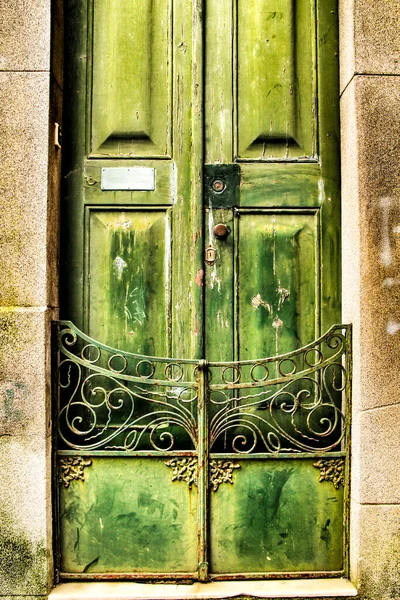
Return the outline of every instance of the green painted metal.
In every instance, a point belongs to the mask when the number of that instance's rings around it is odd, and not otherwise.
[[[197,480],[199,509],[198,514],[198,570],[199,580],[204,582],[208,580],[209,576],[208,545],[208,531],[209,525],[208,521],[209,505],[209,466],[208,423],[208,405],[209,401],[207,391],[207,382],[208,370],[206,361],[200,361],[197,372],[198,382],[198,463],[197,467],[198,475]]]
[[[169,471],[160,458],[114,458],[109,456],[93,458],[91,466],[85,467],[84,473],[85,481],[74,481],[67,487],[60,485],[60,497],[62,554],[61,569],[65,572],[75,572],[87,574],[132,572],[163,573],[177,572],[193,574],[197,568],[197,492],[185,485],[171,485]]]
[[[222,486],[218,493],[211,496],[210,518],[211,546],[210,559],[212,572],[216,574],[249,572],[258,577],[266,573],[325,571],[343,571],[342,549],[343,488],[335,489],[332,484],[321,485],[318,480],[318,472],[313,465],[313,459],[303,459],[298,461],[284,460],[271,461],[256,460],[246,461],[235,475],[235,484]]]
[[[344,542],[346,538],[344,497],[348,484],[348,465],[351,361],[351,327],[338,324],[318,340],[296,351],[264,359],[223,363],[163,358],[130,353],[96,342],[69,322],[59,322],[56,329],[58,384],[55,388],[58,420],[58,480],[62,577],[106,578],[110,577],[153,578],[169,575],[204,580],[231,576],[264,577],[281,572],[291,576],[302,572],[340,574],[345,572]],[[148,533],[161,541],[162,548],[154,549],[155,540],[143,541]],[[164,523],[164,511],[174,513],[173,522]],[[185,557],[176,555],[178,545],[185,549]]]
[[[351,365],[349,328],[340,325],[320,339],[320,335],[340,320],[340,237],[337,4],[336,0],[189,0],[76,0],[66,3],[64,158],[64,190],[62,202],[61,316],[74,322],[61,322],[57,343],[59,383],[55,385],[59,425],[58,456],[71,483],[59,487],[62,560],[58,567],[65,578],[243,578],[326,574],[339,575],[346,571],[349,423]],[[102,190],[102,168],[136,168],[155,168],[155,190]],[[313,460],[346,460],[344,490],[320,479]],[[161,505],[176,508],[177,538],[170,523],[160,517]],[[162,542],[143,541],[147,525]],[[214,231],[218,223],[227,226],[227,235],[219,238]],[[207,246],[215,253],[215,261],[204,260]],[[243,525],[246,512],[255,512],[246,530]],[[105,532],[98,523],[110,515]],[[313,512],[305,511],[313,496]],[[152,504],[141,503],[147,492]],[[118,516],[132,514],[129,523]]]

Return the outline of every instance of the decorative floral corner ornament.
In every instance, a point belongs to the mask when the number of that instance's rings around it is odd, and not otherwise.
[[[196,457],[192,457],[190,458],[181,458],[183,459],[174,458],[166,462],[165,461],[165,465],[173,469],[172,477],[172,481],[178,480],[179,481],[185,481],[190,489],[193,485],[197,485],[197,462],[198,462]]]
[[[77,480],[85,481],[84,472],[84,467],[92,465],[92,460],[80,456],[78,457],[67,457],[59,459],[59,480],[67,489],[72,481]]]
[[[197,457],[186,458],[174,458],[166,462],[165,465],[173,469],[172,481],[185,481],[189,488],[197,484],[198,461]],[[233,478],[233,470],[240,468],[240,465],[230,460],[216,460],[214,459],[210,461],[209,480],[210,486],[216,492],[220,484],[225,483],[234,483]]]
[[[224,483],[228,483],[233,484],[233,470],[240,468],[240,464],[237,463],[230,460],[217,460],[215,459],[210,461],[210,469],[209,480],[214,492],[217,491],[220,484]]]
[[[319,481],[331,481],[337,490],[340,486],[344,486],[344,480],[345,458],[340,458],[336,459],[321,459],[312,465],[320,470],[320,476]]]

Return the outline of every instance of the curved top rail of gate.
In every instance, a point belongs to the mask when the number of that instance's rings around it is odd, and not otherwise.
[[[351,325],[335,325],[315,341],[297,350],[281,355],[253,360],[221,362],[148,356],[119,350],[98,342],[85,334],[69,321],[55,322],[57,359],[57,394],[60,443],[62,447],[77,450],[122,450],[126,451],[187,452],[196,451],[199,441],[199,423],[202,419],[200,413],[206,409],[210,450],[243,454],[255,452],[323,452],[342,448],[347,428],[346,420],[349,413],[351,373]]]

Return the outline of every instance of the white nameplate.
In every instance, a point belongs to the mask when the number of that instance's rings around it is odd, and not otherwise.
[[[150,191],[155,190],[155,169],[146,167],[131,167],[127,168],[119,167],[113,167],[109,168],[102,168],[101,173],[101,190],[127,190]]]

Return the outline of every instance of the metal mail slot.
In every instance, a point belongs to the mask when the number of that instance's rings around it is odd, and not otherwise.
[[[146,167],[131,167],[127,168],[121,167],[109,167],[101,169],[101,190],[127,190],[150,191],[155,190],[155,169]]]

